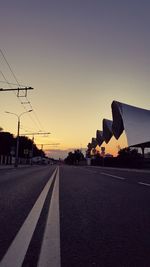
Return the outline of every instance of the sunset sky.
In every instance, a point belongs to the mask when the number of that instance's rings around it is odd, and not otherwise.
[[[23,115],[21,119],[21,133],[29,133],[43,131],[52,133],[46,137],[40,135],[35,137],[36,144],[51,144],[59,143],[59,145],[44,146],[44,149],[53,149],[49,155],[62,157],[70,150],[76,148],[86,148],[92,137],[96,137],[96,129],[102,130],[102,118],[112,119],[111,104],[113,100],[144,108],[150,110],[150,14],[150,1],[146,0],[67,0],[28,0],[24,1],[16,0],[2,0],[0,10],[0,47],[20,84],[35,88],[28,93],[28,99],[34,110],[32,113]],[[26,104],[22,104],[13,92],[0,92],[0,125],[6,131],[16,134],[17,129],[17,119],[14,115],[6,114],[5,110],[19,114],[30,107]],[[1,53],[0,56],[0,88],[9,88],[2,82],[7,81],[16,84],[15,80]],[[126,142],[123,135],[117,144],[113,137],[105,152],[116,153],[118,146],[124,146]],[[15,85],[11,88],[19,87]]]

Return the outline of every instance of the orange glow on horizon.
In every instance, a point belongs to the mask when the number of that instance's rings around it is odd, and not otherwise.
[[[128,146],[127,140],[125,132],[123,132],[123,133],[117,141],[113,136],[107,145],[105,142],[101,145],[101,147],[105,147],[105,154],[112,154],[115,158],[118,154],[118,152],[119,150]],[[97,146],[97,150],[100,151],[101,151],[101,148]]]

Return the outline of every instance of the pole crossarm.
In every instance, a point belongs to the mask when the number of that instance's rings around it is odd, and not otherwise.
[[[41,146],[42,151],[43,149],[43,147],[46,146],[59,146],[61,144],[59,143],[52,143],[50,144],[37,144],[37,146]],[[45,151],[46,151],[46,150],[45,149]]]
[[[36,144],[39,145],[46,146],[44,145],[48,146],[46,145],[53,145],[51,146],[56,145],[60,145],[60,143],[53,143],[49,144]]]
[[[17,97],[26,97],[27,96],[27,92],[28,90],[32,90],[35,88],[29,87],[23,87],[21,88],[5,88],[7,89],[3,88],[0,88],[1,93],[2,92],[13,91],[17,91]],[[24,95],[19,95],[20,91],[24,91]]]
[[[20,134],[24,136],[25,135],[34,135],[32,136],[37,135],[43,135],[52,134],[49,132],[38,132],[40,133],[36,132],[38,133],[28,133]]]

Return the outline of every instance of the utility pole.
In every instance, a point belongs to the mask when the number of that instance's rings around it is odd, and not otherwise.
[[[19,153],[19,142],[20,128],[20,117],[25,114],[34,111],[32,110],[27,110],[29,111],[22,112],[22,113],[18,115],[18,114],[12,112],[6,111],[5,112],[9,114],[15,115],[17,118],[18,123],[17,124],[17,137],[16,150],[15,163],[15,167],[18,167]]]

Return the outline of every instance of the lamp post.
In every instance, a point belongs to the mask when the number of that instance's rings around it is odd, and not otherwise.
[[[32,111],[33,110],[29,110],[24,112],[19,115],[15,113],[7,111],[5,111],[6,113],[11,114],[16,116],[18,120],[17,129],[17,137],[16,150],[15,163],[15,167],[18,167],[19,151],[19,140],[20,126],[20,117],[25,114]]]

